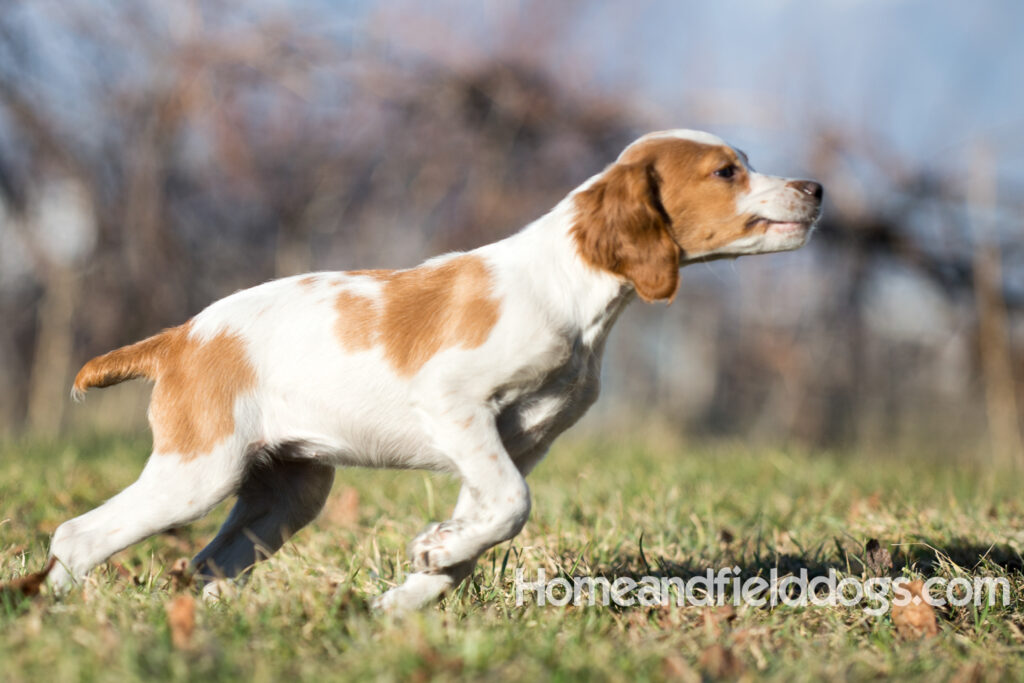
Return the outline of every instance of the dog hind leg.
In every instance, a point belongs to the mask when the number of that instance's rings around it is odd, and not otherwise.
[[[97,508],[60,525],[55,532],[51,544],[50,555],[57,558],[58,563],[47,579],[57,593],[65,592],[92,569],[115,553],[165,529],[183,525],[200,518],[235,491],[242,474],[244,458],[232,439],[212,451],[187,460],[173,454],[154,453],[135,482]]]
[[[277,455],[267,460],[255,460],[247,469],[238,491],[238,500],[216,537],[192,560],[198,574],[203,579],[236,577],[275,552],[294,534],[314,519],[321,511],[331,489],[335,468],[309,460],[291,459]]]

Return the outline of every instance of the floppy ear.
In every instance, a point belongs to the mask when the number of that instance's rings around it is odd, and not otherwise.
[[[657,174],[650,163],[625,164],[617,163],[590,187],[577,194],[576,201],[579,213],[573,229],[582,258],[590,264],[625,277],[631,281],[641,298],[649,302],[674,298],[679,282],[679,248],[668,232],[669,219],[659,199]]]

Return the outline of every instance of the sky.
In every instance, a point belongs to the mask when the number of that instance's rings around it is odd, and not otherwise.
[[[678,61],[693,64],[709,55],[709,69],[688,69],[686,83],[675,90],[681,79],[670,68],[638,69],[647,91],[671,108],[673,100],[689,90],[735,89],[757,94],[792,120],[828,119],[843,121],[881,136],[899,151],[922,160],[936,157],[976,137],[1002,137],[1015,134],[1004,161],[1024,162],[1024,41],[1024,2],[924,2],[831,0],[815,2],[709,3],[666,3],[636,20],[654,27],[655,39],[642,41],[645,64]],[[674,42],[673,36],[684,31],[691,20],[704,30]],[[730,16],[737,3],[745,8],[738,18]],[[662,11],[668,12],[665,23],[652,20]]]

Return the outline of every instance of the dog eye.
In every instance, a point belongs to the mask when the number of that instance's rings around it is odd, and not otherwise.
[[[725,179],[730,179],[734,176],[736,169],[736,165],[730,164],[714,171],[713,175]]]

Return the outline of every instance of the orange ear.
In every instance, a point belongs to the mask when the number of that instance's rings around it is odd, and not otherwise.
[[[595,184],[575,196],[579,212],[574,231],[582,258],[592,265],[622,275],[631,281],[640,297],[649,302],[674,298],[679,282],[679,248],[668,232],[668,218],[658,198],[657,176],[651,164],[614,164]]]

